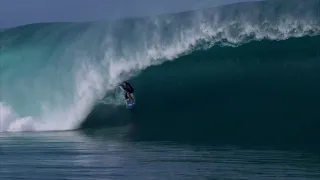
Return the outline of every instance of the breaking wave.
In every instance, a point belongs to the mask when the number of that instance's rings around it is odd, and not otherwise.
[[[242,115],[267,112],[268,108],[254,105],[247,107],[246,103],[264,96],[259,102],[266,103],[270,97],[282,97],[260,94],[257,87],[273,92],[275,85],[268,86],[278,72],[280,81],[273,81],[279,87],[286,88],[277,83],[290,83],[296,91],[300,86],[292,84],[314,83],[317,76],[316,71],[291,71],[282,67],[316,67],[320,51],[316,48],[319,43],[320,22],[318,0],[307,0],[303,3],[296,1],[271,1],[240,3],[209,9],[157,16],[153,17],[105,22],[79,23],[47,23],[28,25],[0,31],[0,75],[1,79],[0,108],[0,131],[52,131],[104,126],[110,122],[120,122],[130,116],[136,122],[168,122],[161,120],[156,121],[153,117],[176,119],[192,117],[193,121],[186,121],[192,124],[197,124],[196,119],[207,119],[198,109],[215,112],[220,119],[240,118],[240,116],[230,116],[221,115],[225,110],[240,107],[237,112]],[[139,109],[133,114],[124,109],[120,97],[111,95],[119,82],[126,79],[132,80],[137,92],[136,97]],[[288,74],[295,76],[294,81],[289,81]],[[281,93],[284,89],[278,88],[274,91]],[[292,94],[297,92],[289,89],[287,93]],[[315,76],[309,74],[305,76],[305,72],[313,72]],[[210,117],[210,121],[223,123]],[[219,104],[211,105],[221,99]],[[272,102],[269,107],[275,107]],[[246,96],[248,92],[253,96]],[[307,95],[306,90],[302,95]]]

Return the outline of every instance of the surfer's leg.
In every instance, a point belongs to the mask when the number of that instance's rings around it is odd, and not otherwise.
[[[124,95],[125,100],[129,100],[127,99],[129,98],[127,92],[125,92]]]
[[[132,103],[134,103],[133,99],[129,92],[127,92],[127,95]]]

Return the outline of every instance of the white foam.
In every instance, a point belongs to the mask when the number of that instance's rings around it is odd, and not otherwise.
[[[33,120],[32,117],[21,117],[15,113],[13,109],[10,106],[6,105],[2,102],[0,102],[0,132],[4,132],[5,131],[9,132],[20,131],[24,130],[25,131],[32,131],[34,130],[33,123],[32,124]]]

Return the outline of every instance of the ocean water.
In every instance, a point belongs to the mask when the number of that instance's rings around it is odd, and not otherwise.
[[[63,23],[41,23],[0,30],[0,179],[89,179],[315,179],[319,179],[318,155],[320,132],[319,109],[320,103],[320,0],[291,1],[279,0],[240,3],[207,9],[148,17],[125,19],[103,22]],[[135,89],[136,108],[126,110],[122,95],[116,88],[123,79],[129,81]]]
[[[127,129],[111,129],[94,133],[89,135],[78,132],[23,133],[1,135],[0,140],[1,146],[0,179],[5,180],[11,180],[24,179],[28,180],[49,179],[59,180],[68,179],[80,180],[87,179],[180,179],[197,179],[201,180],[216,179],[241,180],[239,179],[262,180],[316,180],[320,178],[319,152],[295,150],[281,150],[269,148],[252,148],[229,145],[190,144],[166,141],[133,141],[126,138]]]

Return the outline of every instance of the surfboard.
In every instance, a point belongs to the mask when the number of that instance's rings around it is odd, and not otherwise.
[[[136,104],[131,102],[129,101],[131,100],[127,100],[126,103],[126,108],[130,108],[128,109],[134,108]]]

